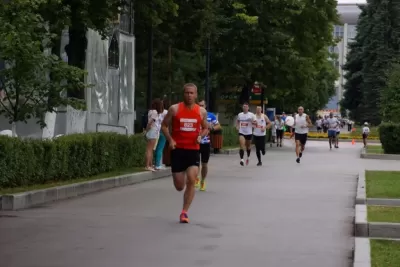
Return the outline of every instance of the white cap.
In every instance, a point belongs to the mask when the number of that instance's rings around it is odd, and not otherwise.
[[[368,122],[365,122],[364,125],[368,125]]]

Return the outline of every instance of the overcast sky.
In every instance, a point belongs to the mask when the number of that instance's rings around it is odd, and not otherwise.
[[[337,0],[338,4],[365,4],[366,2],[366,0]]]

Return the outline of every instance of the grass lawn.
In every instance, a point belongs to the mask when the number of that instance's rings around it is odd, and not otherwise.
[[[80,178],[64,181],[54,181],[43,184],[32,185],[23,187],[9,188],[0,188],[0,195],[11,194],[23,192],[43,189],[71,184],[89,181],[102,179],[117,176],[145,171],[144,168],[133,167],[133,168],[122,169],[93,176],[92,177]]]
[[[367,145],[366,152],[368,154],[384,154],[384,152],[381,145]]]
[[[398,241],[382,240],[370,239],[371,251],[371,267],[394,267],[400,265],[400,242]]]
[[[368,206],[368,221],[373,222],[381,222],[396,223],[400,223],[400,207],[377,206]]]
[[[400,198],[400,171],[366,171],[366,192],[368,198]]]

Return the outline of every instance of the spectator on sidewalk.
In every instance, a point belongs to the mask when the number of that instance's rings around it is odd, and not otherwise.
[[[146,170],[152,171],[156,171],[153,167],[153,151],[156,147],[159,136],[160,131],[160,127],[157,127],[157,122],[158,118],[163,111],[163,104],[161,100],[159,99],[154,99],[152,103],[151,110],[148,111],[148,122],[146,128],[146,137],[147,141],[146,152]]]
[[[168,111],[169,105],[168,100],[164,99],[162,103],[162,109],[163,111],[159,114],[156,122],[159,133],[160,132],[158,141],[155,150],[155,170],[160,170],[163,168],[162,165],[162,157],[164,149],[166,143],[166,139],[163,133],[160,131],[162,122],[164,118]]]

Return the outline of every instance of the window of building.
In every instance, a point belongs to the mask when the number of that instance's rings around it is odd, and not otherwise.
[[[132,35],[134,34],[134,15],[133,4],[132,0],[125,0],[127,4],[124,6],[120,16],[120,22],[119,29],[123,32]]]
[[[335,25],[334,28],[334,33],[333,33],[335,38],[342,38],[344,35],[344,27],[340,25]]]
[[[347,38],[350,39],[354,39],[356,36],[357,31],[356,30],[356,25],[348,25],[347,30]]]
[[[109,67],[114,68],[119,68],[119,45],[116,33],[114,33],[111,40],[109,48],[108,61]]]

